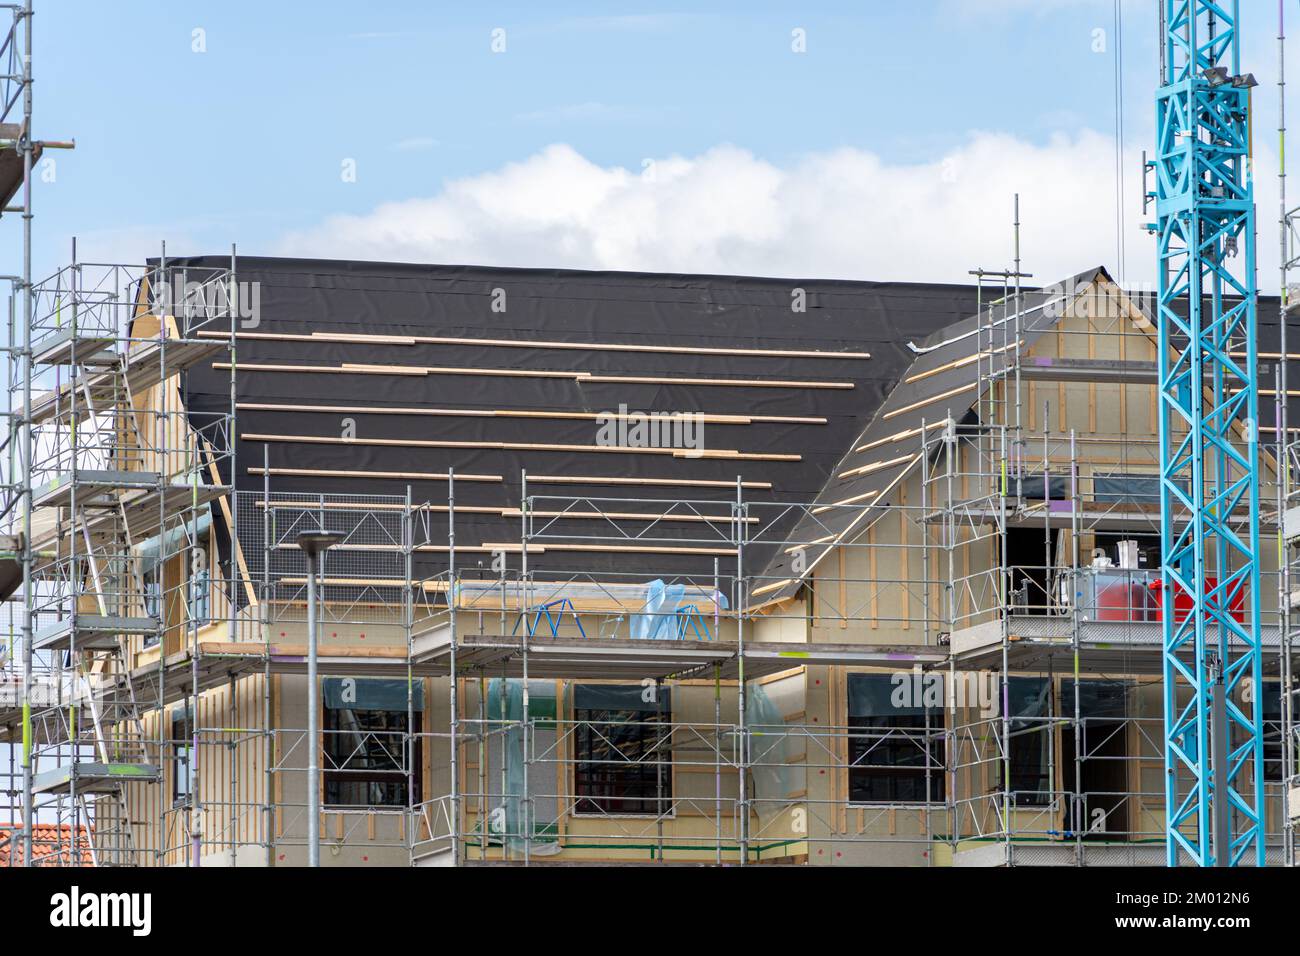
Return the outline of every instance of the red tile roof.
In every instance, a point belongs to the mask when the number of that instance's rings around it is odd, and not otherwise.
[[[34,865],[57,866],[94,866],[89,843],[89,830],[85,827],[80,827],[75,852],[70,845],[72,827],[68,825],[36,823],[34,827],[32,842]],[[0,867],[22,866],[22,824],[0,823]]]

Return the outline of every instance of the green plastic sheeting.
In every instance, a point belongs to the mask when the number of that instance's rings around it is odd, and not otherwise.
[[[499,761],[504,737],[504,787],[498,812],[492,812],[489,821],[489,834],[493,841],[501,841],[512,850],[523,850],[526,827],[524,819],[524,729],[517,724],[502,730],[501,721],[522,721],[524,681],[516,679],[490,679],[488,683],[486,719],[494,733],[488,745],[493,750],[492,757]],[[554,721],[558,709],[554,681],[529,681],[529,716],[532,721]],[[489,791],[493,793],[498,781],[489,781]],[[533,844],[547,837],[534,833]],[[530,788],[536,796],[536,781],[530,781]],[[500,763],[494,769],[500,774]],[[553,836],[548,842],[554,844]]]
[[[751,683],[746,685],[746,723],[749,731],[751,772],[756,799],[764,804],[763,809],[771,809],[777,804],[784,804],[793,788],[792,783],[793,768],[790,764],[790,741],[785,720],[770,696],[761,685]]]

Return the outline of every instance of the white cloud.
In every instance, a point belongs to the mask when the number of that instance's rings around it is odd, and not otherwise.
[[[594,164],[567,145],[553,145],[518,163],[447,183],[435,196],[382,204],[367,214],[333,216],[314,227],[284,235],[277,251],[283,254],[463,264],[965,282],[971,268],[999,269],[1011,264],[1013,194],[1021,195],[1023,267],[1046,283],[1103,263],[1116,271],[1115,153],[1113,140],[1089,130],[1034,144],[1005,134],[977,133],[947,155],[922,164],[888,164],[872,153],[851,149],[812,154],[782,168],[733,146],[717,146],[695,157],[667,156],[640,170]],[[1139,149],[1125,157],[1128,198],[1125,234],[1129,282],[1150,281],[1155,275],[1153,241],[1140,228]],[[1277,257],[1261,242],[1260,273],[1266,287]],[[1260,195],[1260,210],[1268,210],[1269,197]]]

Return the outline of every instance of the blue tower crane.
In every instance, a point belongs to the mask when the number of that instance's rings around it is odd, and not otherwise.
[[[1163,684],[1167,863],[1173,867],[1186,857],[1197,866],[1233,866],[1249,858],[1262,867],[1265,855],[1261,685],[1259,486],[1255,214],[1250,159],[1250,92],[1254,77],[1240,72],[1238,0],[1161,0],[1161,86],[1156,95],[1155,228],[1158,249],[1159,429],[1161,482]]]

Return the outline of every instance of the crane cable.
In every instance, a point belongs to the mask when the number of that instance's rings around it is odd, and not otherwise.
[[[1125,242],[1124,238],[1125,216],[1124,212],[1125,192],[1124,160],[1123,57],[1123,37],[1122,0],[1114,0],[1113,15],[1115,40],[1114,89],[1115,128],[1116,230],[1116,259],[1117,277],[1122,287],[1125,277]]]

